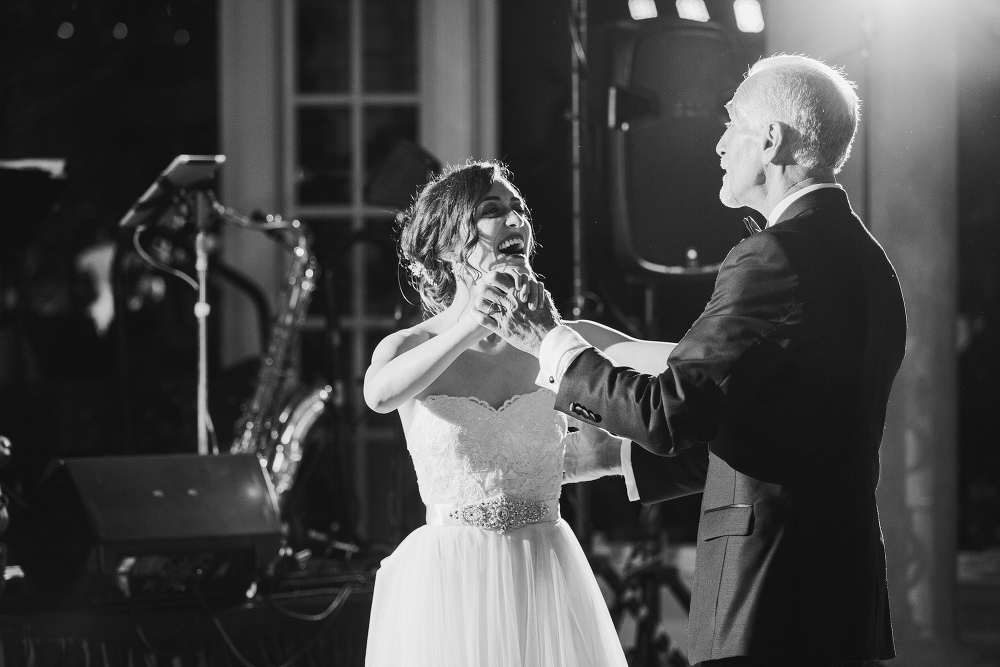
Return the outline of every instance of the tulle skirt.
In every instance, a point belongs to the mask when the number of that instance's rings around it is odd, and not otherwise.
[[[505,534],[466,526],[424,526],[411,533],[388,558],[383,560],[376,579],[366,655],[366,667],[625,667],[627,663],[607,607],[583,550],[565,521],[560,521],[529,525]]]

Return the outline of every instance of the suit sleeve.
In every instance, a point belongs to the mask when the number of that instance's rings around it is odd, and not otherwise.
[[[766,383],[787,359],[801,320],[801,305],[795,298],[799,280],[775,234],[761,233],[745,239],[732,250],[722,266],[711,298],[703,313],[671,353],[666,371],[658,376],[642,374],[630,368],[617,366],[593,347],[581,352],[566,370],[555,401],[555,408],[623,437],[629,438],[654,454],[672,456],[699,443],[708,443],[718,434],[721,421],[741,407]]]
[[[660,456],[651,453],[636,443],[629,443],[630,451],[631,472],[639,500],[645,505],[703,492],[708,468],[708,446],[703,444],[695,445],[682,451],[675,456]]]

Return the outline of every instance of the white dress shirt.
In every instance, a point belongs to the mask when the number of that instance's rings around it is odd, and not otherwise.
[[[536,379],[536,385],[558,392],[562,378],[567,368],[583,350],[591,347],[585,339],[567,325],[560,325],[548,333],[543,340],[539,352],[540,372]],[[768,218],[766,227],[772,227],[794,201],[808,193],[825,188],[843,188],[838,183],[818,183],[798,190],[782,199],[774,208]],[[621,437],[621,462],[629,499],[635,501],[640,499],[631,466],[631,440]]]

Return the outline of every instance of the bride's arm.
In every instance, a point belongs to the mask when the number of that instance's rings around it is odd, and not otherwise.
[[[584,482],[606,476],[623,474],[621,458],[622,441],[604,430],[573,419],[579,430],[567,434],[564,461],[564,483]],[[667,368],[667,358],[676,343],[640,340],[598,323],[585,320],[565,322],[593,346],[600,350],[617,364],[627,366],[648,374],[660,374]]]
[[[486,317],[479,309],[468,307],[455,323],[438,335],[433,335],[420,326],[392,334],[381,341],[374,351],[371,364],[365,374],[364,395],[367,405],[376,412],[385,413],[398,409],[428,387],[464,351],[491,332],[481,324]],[[515,278],[500,271],[490,271],[477,279],[470,288],[468,298],[470,304],[477,304],[484,299],[494,302],[501,301],[516,284]]]
[[[371,364],[366,372],[364,382],[364,398],[369,408],[380,413],[387,413],[395,410],[425,389],[465,350],[489,332],[469,317],[462,317],[456,324],[437,336],[433,336],[427,332],[411,329],[393,333],[381,341],[374,351]]]
[[[677,343],[670,342],[648,341],[635,338],[599,323],[587,320],[565,322],[587,341],[619,365],[633,368],[642,373],[657,375],[665,371],[667,367],[667,358]]]

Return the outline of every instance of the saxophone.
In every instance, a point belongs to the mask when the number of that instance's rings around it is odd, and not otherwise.
[[[303,457],[306,435],[328,406],[332,396],[332,389],[328,384],[305,388],[299,387],[295,366],[289,358],[305,318],[319,272],[317,260],[311,253],[308,238],[299,220],[285,222],[278,216],[267,216],[265,223],[256,223],[216,204],[216,211],[225,219],[242,227],[268,232],[282,231],[290,234],[294,240],[291,260],[282,288],[279,311],[274,320],[266,351],[262,358],[256,379],[254,392],[236,425],[234,441],[230,453],[254,453],[272,481],[282,515],[286,511],[291,489]]]

